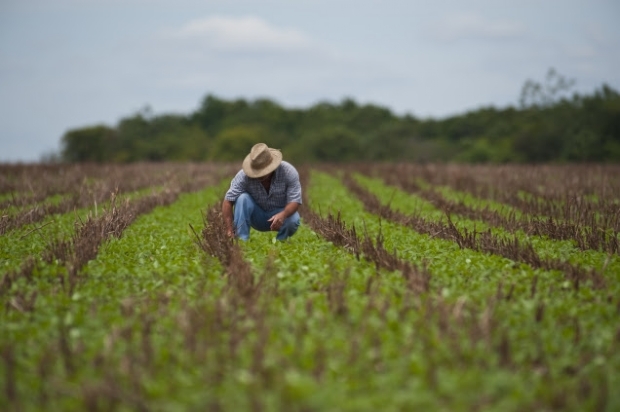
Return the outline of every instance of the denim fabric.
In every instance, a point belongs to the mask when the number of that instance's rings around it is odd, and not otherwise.
[[[237,236],[243,240],[248,240],[250,235],[250,227],[260,231],[269,231],[271,223],[267,221],[277,213],[281,212],[284,208],[275,209],[267,212],[260,207],[248,193],[242,193],[237,199],[234,206],[234,225]],[[300,224],[300,215],[296,212],[286,219],[277,234],[277,240],[284,240],[293,235],[297,230]]]

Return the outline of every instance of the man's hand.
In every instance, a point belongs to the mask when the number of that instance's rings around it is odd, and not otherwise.
[[[270,230],[273,231],[279,231],[283,224],[286,218],[286,215],[284,211],[283,211],[276,214],[269,219],[268,218],[268,222],[271,222]]]
[[[299,204],[295,202],[290,202],[292,203],[288,203],[282,211],[276,214],[269,219],[268,218],[268,222],[271,222],[270,230],[275,231],[279,231],[282,226],[287,218],[292,215],[298,210]]]
[[[224,200],[222,204],[222,214],[224,221],[224,223],[227,229],[227,235],[232,238],[235,234],[233,228],[233,203],[229,201]]]

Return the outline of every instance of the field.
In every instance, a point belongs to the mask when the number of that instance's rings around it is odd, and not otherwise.
[[[608,165],[500,166],[386,164],[319,165],[299,168],[303,189],[302,224],[297,234],[286,242],[275,242],[275,233],[253,233],[249,242],[230,242],[224,234],[219,204],[239,164],[158,164],[122,165],[0,165],[0,410],[281,411],[545,410],[620,411],[620,167]]]

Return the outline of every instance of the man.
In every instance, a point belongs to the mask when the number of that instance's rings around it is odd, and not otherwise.
[[[222,204],[222,212],[229,236],[237,236],[244,241],[249,239],[251,228],[261,231],[277,231],[277,240],[284,240],[293,235],[298,229],[300,222],[300,217],[297,211],[302,202],[302,195],[298,172],[291,164],[282,160],[282,155],[279,150],[269,148],[265,143],[258,143],[252,147],[250,154],[243,161],[242,168],[233,179]]]

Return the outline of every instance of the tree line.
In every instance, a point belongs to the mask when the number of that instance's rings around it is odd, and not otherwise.
[[[287,160],[296,162],[385,161],[438,161],[502,163],[511,162],[620,162],[620,94],[606,84],[588,94],[568,94],[572,83],[551,69],[542,83],[529,80],[524,84],[518,106],[504,108],[486,107],[442,119],[423,119],[408,115],[398,116],[387,108],[371,104],[362,105],[349,98],[337,103],[322,102],[305,109],[286,108],[269,99],[244,100],[225,100],[209,94],[205,97],[196,111],[186,115],[154,115],[148,108],[122,119],[115,126],[99,125],[69,130],[61,138],[60,160],[71,162],[202,161],[238,161],[244,157],[255,142],[262,142],[282,150]]]

